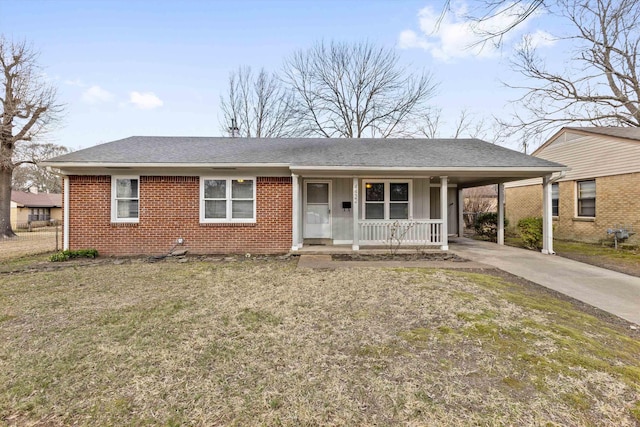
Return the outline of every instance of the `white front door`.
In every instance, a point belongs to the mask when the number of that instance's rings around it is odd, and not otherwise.
[[[331,238],[331,181],[306,181],[304,190],[304,238]]]

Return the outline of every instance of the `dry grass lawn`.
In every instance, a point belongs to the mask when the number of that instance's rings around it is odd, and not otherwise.
[[[56,247],[56,233],[49,228],[45,229],[37,229],[33,232],[17,231],[17,237],[10,239],[4,239],[0,238],[0,261],[9,260],[18,257],[55,251]],[[62,244],[61,232],[58,235],[58,244],[60,248]]]
[[[49,271],[0,274],[0,425],[378,425],[529,425],[634,426],[640,423],[640,341],[615,324],[600,320],[545,292],[486,275],[417,269],[348,269],[332,271],[297,270],[294,261],[147,263],[136,260],[120,265],[106,264]]]

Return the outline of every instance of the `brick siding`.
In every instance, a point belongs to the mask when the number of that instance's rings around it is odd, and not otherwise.
[[[510,188],[505,188],[505,216],[508,220],[510,229],[516,227],[519,220],[526,217],[542,216],[542,185],[531,185],[522,187]]]
[[[140,176],[139,223],[111,223],[111,176],[69,176],[69,244],[71,249],[96,248],[101,255],[154,255],[167,253],[179,238],[185,239],[184,248],[193,254],[222,253],[280,253],[289,251],[292,241],[292,185],[290,177],[257,177],[256,182],[256,223],[203,224],[199,223],[199,177],[188,176],[178,177]]]
[[[594,220],[588,219],[576,218],[576,181],[565,181],[559,182],[559,217],[553,221],[554,227],[554,236],[560,239],[590,242],[598,242],[604,240],[609,240],[613,237],[607,235],[606,230],[617,225],[630,225],[637,234],[631,237],[627,242],[633,244],[640,244],[640,173],[633,173],[596,178],[596,216]],[[528,216],[542,216],[542,185],[506,188],[506,215],[512,225],[516,226],[519,219]]]

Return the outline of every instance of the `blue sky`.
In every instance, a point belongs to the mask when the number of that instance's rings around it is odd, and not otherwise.
[[[62,123],[48,135],[50,141],[76,149],[133,135],[221,136],[219,101],[227,86],[229,73],[242,64],[278,72],[284,59],[297,49],[306,49],[319,40],[356,41],[367,40],[398,50],[402,62],[418,71],[428,69],[441,84],[432,104],[443,109],[442,137],[446,137],[461,109],[466,109],[478,118],[506,114],[512,109],[507,102],[518,95],[502,87],[501,80],[513,81],[517,77],[508,69],[508,58],[512,47],[524,33],[535,34],[551,62],[555,60],[554,43],[537,27],[543,23],[547,28],[554,23],[542,15],[531,19],[522,31],[514,34],[501,51],[488,47],[481,51],[463,48],[473,39],[468,29],[454,14],[447,18],[435,34],[429,29],[441,7],[438,1],[327,0],[237,1],[88,0],[74,1],[52,0],[0,0],[0,32],[9,38],[28,40],[41,53],[40,60],[47,77],[57,86],[60,100],[66,107]],[[465,2],[456,2],[454,8],[464,10]]]

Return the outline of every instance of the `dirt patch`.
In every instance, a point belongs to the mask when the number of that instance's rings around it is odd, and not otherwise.
[[[93,259],[81,258],[71,259],[61,262],[52,262],[48,260],[43,260],[42,256],[30,258],[26,258],[18,259],[14,262],[6,261],[0,264],[0,274],[12,274],[30,272],[38,272],[55,271],[70,268],[87,267],[113,264],[114,265],[131,264],[154,263],[160,262],[165,263],[205,262],[218,263],[235,263],[239,262],[248,263],[253,263],[283,261],[288,261],[292,256],[288,254],[264,255],[251,256],[234,254],[227,254],[223,255],[198,255],[162,256],[141,256],[119,257],[98,257]]]
[[[436,261],[440,262],[444,261],[457,262],[467,262],[470,261],[452,253],[442,252],[436,253],[424,253],[402,254],[390,254],[386,253],[366,254],[332,254],[331,256],[333,261]]]

